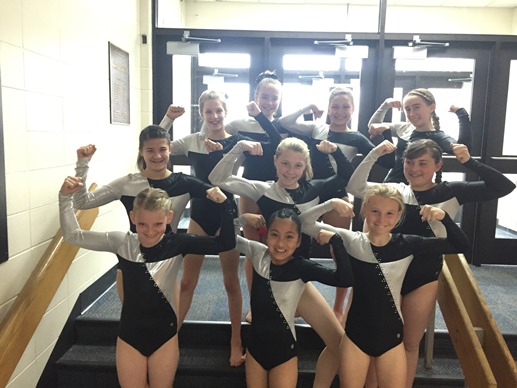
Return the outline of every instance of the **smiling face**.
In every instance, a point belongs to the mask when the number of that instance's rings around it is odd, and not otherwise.
[[[151,139],[145,140],[143,146],[140,150],[140,154],[143,158],[145,162],[145,171],[148,173],[159,173],[165,171],[168,163],[171,150],[170,143],[168,139],[164,138],[155,138]]]
[[[362,214],[367,224],[370,235],[379,237],[388,236],[391,231],[397,224],[402,214],[402,210],[399,203],[396,200],[378,195],[374,195],[369,198],[367,203],[363,207]]]
[[[273,119],[274,115],[278,109],[281,99],[281,93],[280,84],[272,83],[264,83],[257,91],[255,94],[255,101],[260,109],[269,120]]]
[[[201,108],[200,115],[206,126],[208,133],[209,137],[213,134],[219,134],[224,132],[224,120],[227,113],[224,105],[222,101],[218,99],[207,99],[203,104]]]
[[[422,191],[432,188],[435,184],[433,181],[434,174],[441,169],[442,165],[441,161],[437,163],[429,152],[426,152],[412,159],[406,157],[404,160],[404,175],[413,190]]]
[[[300,245],[301,237],[299,233],[297,225],[291,219],[281,218],[276,218],[271,224],[268,229],[266,243],[269,252],[272,258],[272,262],[275,264],[282,264],[290,260],[296,248]]]
[[[346,127],[348,122],[349,122],[354,111],[354,106],[351,97],[345,94],[338,94],[330,100],[328,110],[328,114],[330,121],[331,125],[338,126],[342,126]]]
[[[432,114],[435,110],[436,106],[434,103],[429,104],[423,97],[416,95],[408,95],[404,100],[403,105],[406,116],[409,121],[414,125],[417,130],[421,130],[424,131],[433,129],[432,118]]]
[[[275,165],[278,178],[278,182],[279,186],[288,189],[296,189],[298,186],[298,182],[304,174],[306,168],[305,157],[302,153],[288,149],[286,149],[279,154],[274,156],[274,165]]]
[[[165,233],[166,227],[172,220],[173,213],[172,211],[139,209],[136,211],[131,211],[130,216],[131,222],[135,225],[140,243],[143,247],[149,248],[154,246],[159,243]]]

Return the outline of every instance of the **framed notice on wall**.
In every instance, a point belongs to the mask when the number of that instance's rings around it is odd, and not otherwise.
[[[129,77],[129,55],[128,53],[109,42],[109,73],[110,95],[110,122],[113,124],[130,124],[130,100]]]

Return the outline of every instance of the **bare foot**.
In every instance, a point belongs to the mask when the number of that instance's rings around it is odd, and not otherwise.
[[[231,355],[229,360],[231,368],[232,367],[238,367],[242,365],[244,363],[245,359],[245,355],[243,355],[241,342],[239,340],[239,343],[231,344]]]
[[[249,323],[253,322],[252,321],[252,314],[250,309],[246,315],[245,320]]]

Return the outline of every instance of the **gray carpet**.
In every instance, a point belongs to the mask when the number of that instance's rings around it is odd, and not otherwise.
[[[486,265],[479,267],[470,266],[482,292],[500,329],[503,334],[517,334],[517,310],[515,306],[515,298],[517,294],[517,266]],[[191,308],[186,319],[198,321],[228,321],[229,317],[226,294],[223,283],[223,279],[218,258],[213,256],[208,256],[205,260],[202,268],[198,285],[196,289]],[[85,312],[85,316],[101,316],[108,319],[118,319],[120,312],[120,303],[113,287],[100,298],[101,303],[95,304]],[[239,269],[243,299],[243,316],[247,311],[250,305],[244,272],[244,262],[242,258]],[[334,299],[335,289],[318,283],[313,283],[331,305]],[[436,330],[447,330],[439,309],[437,309]],[[333,262],[329,260],[320,260],[323,264],[333,266]],[[302,318],[298,320],[299,324],[303,322]]]

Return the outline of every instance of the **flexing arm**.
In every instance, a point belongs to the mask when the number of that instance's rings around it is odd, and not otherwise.
[[[120,232],[99,232],[85,231],[81,230],[75,215],[72,204],[72,194],[82,186],[81,180],[76,177],[67,177],[64,182],[59,195],[59,202],[60,222],[64,240],[69,243],[84,248],[97,251],[103,251],[115,253],[124,239],[126,233]]]
[[[453,105],[450,108],[450,112],[455,113],[458,119],[459,123],[459,131],[457,143],[466,145],[470,150],[472,141],[472,136],[471,123],[468,112],[463,108],[459,108]]]
[[[420,213],[423,220],[432,221],[441,221],[445,227],[447,235],[447,238],[440,238],[432,237],[428,238],[412,236],[414,237],[407,237],[410,239],[415,238],[421,240],[418,247],[414,247],[416,253],[426,253],[431,252],[443,254],[446,253],[466,253],[470,251],[471,247],[468,239],[464,232],[459,227],[450,217],[446,212],[441,209],[433,207],[428,205],[424,205]]]
[[[252,181],[232,174],[235,165],[241,158],[243,151],[258,152],[258,147],[260,143],[241,140],[220,160],[211,172],[208,178],[213,185],[219,187],[233,194],[246,196],[256,201],[260,198],[270,185],[264,182],[256,181]]]
[[[96,150],[94,145],[80,147],[77,151],[78,158],[76,164],[76,176],[81,178],[83,185],[79,189],[79,190],[73,193],[73,204],[75,209],[88,209],[98,207],[120,199],[124,185],[128,182],[129,177],[128,176],[120,178],[106,185],[99,188],[92,192],[88,192],[86,188],[86,180],[89,167],[88,164]]]
[[[317,237],[322,229],[328,230],[334,233],[339,233],[345,229],[337,228],[327,224],[317,222],[318,219],[324,214],[334,209],[340,216],[348,218],[354,216],[353,205],[341,199],[333,198],[305,211],[300,214],[300,220],[302,223],[302,232],[312,237]]]
[[[311,137],[316,126],[316,124],[312,123],[305,123],[297,121],[300,116],[304,114],[304,112],[311,110],[314,114],[315,118],[321,117],[323,113],[322,111],[318,109],[316,105],[311,104],[290,114],[282,116],[278,121],[280,125],[290,131],[299,135]]]
[[[185,111],[184,107],[171,104],[170,104],[167,110],[167,111],[159,125],[160,127],[164,129],[168,132],[171,132],[172,126],[175,119],[181,116],[185,113]]]
[[[515,189],[516,185],[503,174],[497,170],[471,158],[466,146],[461,144],[452,144],[451,147],[457,159],[468,169],[475,172],[481,177],[481,181],[463,182],[449,182],[448,185],[455,193],[455,195],[460,203],[487,201],[500,198],[510,193]]]
[[[372,168],[380,156],[388,154],[393,154],[397,147],[387,140],[386,140],[373,149],[356,168],[351,177],[346,188],[349,193],[358,198],[362,198],[368,189],[378,184],[374,182],[368,182],[368,178]]]
[[[265,132],[266,132],[269,137],[270,141],[272,147],[276,148],[282,139],[282,138],[276,128],[273,124],[260,110],[256,102],[252,101],[247,105],[247,109],[250,116],[254,118],[260,125]]]

